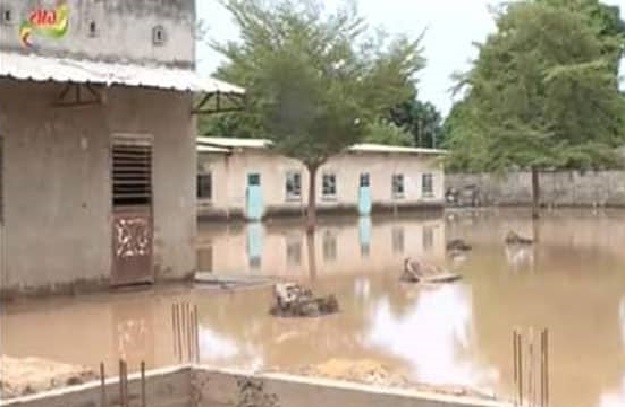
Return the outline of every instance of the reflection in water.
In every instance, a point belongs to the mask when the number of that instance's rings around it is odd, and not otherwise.
[[[507,245],[505,249],[506,257],[509,265],[516,271],[525,266],[531,267],[534,263],[534,259],[533,248],[529,247],[516,246],[512,245]]]
[[[540,242],[532,249],[533,273],[504,273],[511,266],[501,237],[510,229],[529,236],[533,227],[530,217],[503,210],[499,216],[486,213],[466,221],[461,215],[457,221],[379,221],[374,218],[320,227],[309,239],[299,227],[258,226],[200,227],[198,269],[231,273],[254,272],[307,281],[320,294],[336,293],[342,311],[332,317],[300,320],[270,317],[267,312],[271,298],[271,289],[232,291],[159,288],[152,291],[3,304],[0,313],[2,351],[13,357],[41,357],[74,364],[86,364],[97,370],[100,362],[105,360],[107,372],[115,371],[119,356],[127,355],[131,371],[144,359],[150,368],[177,362],[171,325],[171,303],[183,301],[198,304],[202,361],[219,367],[264,368],[290,368],[327,362],[330,358],[373,359],[400,372],[410,371],[415,379],[441,383],[473,384],[485,390],[491,387],[500,394],[513,393],[511,334],[514,327],[549,327],[552,348],[550,364],[551,401],[554,406],[579,407],[612,407],[625,405],[625,258],[623,249],[625,212],[590,217],[581,212],[558,212],[540,219]],[[462,283],[432,288],[397,284],[404,256],[432,256],[442,261],[445,257],[445,237],[465,239],[474,248],[457,268],[464,276]],[[250,263],[260,267],[250,272]]]
[[[248,266],[250,270],[256,271],[261,269],[262,260],[263,226],[261,222],[255,222],[247,225],[246,230],[246,243],[248,262]]]
[[[625,406],[625,373],[621,380],[620,387],[617,391],[608,393],[602,395],[600,403],[598,407],[621,407]],[[625,349],[625,297],[619,302],[619,325],[621,333],[621,339]]]
[[[369,298],[370,292],[370,280],[367,278],[357,278],[354,282],[354,291],[355,295],[361,298],[366,300]]]
[[[361,251],[361,257],[368,257],[370,253],[371,235],[371,218],[363,216],[359,217],[358,226],[358,232]]]
[[[469,287],[459,284],[425,288],[419,291],[416,297],[400,317],[393,314],[389,299],[381,300],[373,315],[370,330],[367,336],[367,341],[411,362],[415,377],[422,382],[444,385],[448,384],[472,386],[478,388],[490,390],[495,386],[496,376],[487,369],[474,363],[467,355],[471,354],[473,345],[472,308]]]

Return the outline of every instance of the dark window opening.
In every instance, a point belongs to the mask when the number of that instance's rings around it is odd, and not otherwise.
[[[337,190],[336,179],[336,174],[324,174],[322,177],[322,197],[327,198],[331,198],[336,197]]]
[[[404,195],[404,178],[403,174],[396,174],[392,175],[392,193],[393,197],[403,197]]]
[[[370,187],[370,174],[368,173],[362,173],[360,176],[360,187]]]
[[[260,186],[261,184],[261,178],[259,173],[252,173],[247,175],[247,182],[248,186]]]
[[[203,199],[208,200],[212,199],[212,173],[206,173],[197,175],[196,180],[196,197],[199,199]]]
[[[92,38],[93,37],[96,35],[96,25],[95,21],[91,21],[89,24],[89,34]]]
[[[112,200],[113,207],[122,206],[140,206],[151,205],[152,201],[152,145],[151,140],[136,138],[120,138],[113,140],[112,151]]]
[[[154,26],[152,32],[152,41],[154,45],[163,45],[166,41],[166,34],[163,26]]]
[[[301,173],[297,172],[288,172],[286,176],[286,185],[285,183],[286,191],[286,196],[287,200],[294,199],[301,199]]]
[[[5,23],[11,23],[12,21],[12,15],[11,10],[7,9],[5,10],[2,12],[3,20]]]
[[[433,192],[433,178],[431,173],[424,173],[422,176],[422,192],[423,196],[432,196]]]

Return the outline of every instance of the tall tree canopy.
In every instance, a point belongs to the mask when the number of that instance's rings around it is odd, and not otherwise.
[[[496,15],[497,32],[489,36],[486,42],[479,46],[479,56],[463,80],[469,92],[447,127],[449,131],[447,144],[452,150],[450,161],[475,170],[504,171],[514,167],[531,168],[534,200],[534,215],[538,216],[539,195],[538,170],[549,167],[588,167],[614,164],[617,158],[616,147],[623,143],[625,134],[625,103],[618,89],[618,77],[613,65],[622,50],[623,38],[619,31],[606,29],[606,18],[597,18],[596,9],[598,2],[590,0],[527,0],[508,4],[501,8]]]
[[[393,38],[372,34],[354,7],[344,7],[332,13],[322,9],[321,3],[314,0],[224,0],[223,4],[233,17],[240,31],[241,40],[213,44],[214,49],[226,57],[226,62],[218,71],[217,76],[245,87],[248,94],[248,110],[243,114],[249,127],[241,132],[271,139],[276,152],[300,160],[310,173],[309,205],[308,210],[310,229],[314,226],[316,171],[330,157],[341,152],[348,146],[361,140],[366,133],[368,125],[387,114],[389,106],[397,105],[415,92],[415,75],[424,65],[419,46],[421,37],[413,40],[403,37]]]
[[[413,145],[417,147],[426,148],[438,148],[442,140],[441,114],[435,106],[430,102],[424,102],[411,97],[411,99],[391,109],[390,114],[391,121],[411,134],[413,138]]]
[[[394,123],[383,120],[372,123],[367,126],[363,141],[367,143],[400,146],[413,146],[413,138],[411,134],[407,132],[404,128],[400,127]]]

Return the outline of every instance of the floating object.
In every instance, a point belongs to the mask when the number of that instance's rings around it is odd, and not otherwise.
[[[529,245],[533,244],[533,240],[528,238],[523,237],[513,231],[510,231],[506,234],[505,241],[508,244]]]
[[[459,273],[455,273],[432,266],[423,264],[418,261],[414,261],[410,258],[406,258],[404,264],[404,271],[399,279],[403,282],[425,284],[438,284],[451,283],[459,280],[463,277]]]
[[[274,285],[273,290],[274,302],[270,309],[270,314],[274,316],[291,317],[315,317],[332,314],[338,312],[339,308],[338,302],[335,295],[329,295],[325,297],[319,297],[315,298],[311,290],[295,283],[279,283]]]
[[[435,275],[429,276],[420,277],[406,276],[402,275],[401,280],[408,283],[433,284],[439,284],[452,283],[462,279],[461,275],[457,273],[447,271],[443,271]]]
[[[460,239],[456,239],[448,241],[446,246],[448,251],[471,251],[472,247],[465,242],[464,240]]]
[[[209,272],[196,272],[194,278],[194,282],[198,284],[218,288],[227,289],[241,287],[245,287],[265,285],[270,285],[275,283],[275,278],[264,276],[236,274],[238,275],[221,275]]]

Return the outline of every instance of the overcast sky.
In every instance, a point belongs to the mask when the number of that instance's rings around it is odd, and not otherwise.
[[[432,101],[445,116],[453,103],[448,90],[452,84],[449,77],[455,71],[467,69],[469,60],[476,55],[472,42],[480,42],[495,28],[487,6],[499,3],[499,0],[359,0],[359,9],[372,25],[381,26],[391,32],[402,32],[417,36],[426,28],[423,46],[427,65],[420,75],[419,99]],[[217,0],[196,0],[198,17],[205,20],[208,38],[220,40],[237,37],[237,31],[231,21],[228,13],[219,5]],[[197,43],[197,55],[199,68],[203,72],[212,73],[222,59],[205,44]],[[605,0],[606,3],[621,6],[621,15],[625,9],[625,0]],[[326,0],[327,7],[334,7],[338,0]]]

